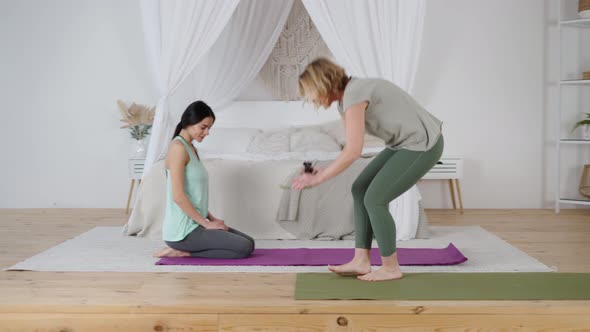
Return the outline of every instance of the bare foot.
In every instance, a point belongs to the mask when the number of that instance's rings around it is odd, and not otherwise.
[[[190,256],[190,253],[176,250],[171,248],[167,247],[153,254],[153,257],[157,258],[168,257],[186,257]]]
[[[364,275],[371,272],[371,265],[369,260],[354,259],[350,262],[342,265],[332,266],[328,266],[329,270],[339,275],[346,276],[355,276]]]
[[[381,281],[390,280],[401,279],[403,276],[402,272],[398,269],[382,268],[384,267],[380,268],[380,269],[370,273],[358,276],[357,275],[357,279],[368,281]]]

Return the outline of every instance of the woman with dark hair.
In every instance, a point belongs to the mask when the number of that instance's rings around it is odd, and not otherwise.
[[[209,135],[209,131],[215,120],[215,115],[209,106],[200,100],[189,105],[183,114],[181,120],[178,124],[168,150],[166,161],[167,187],[166,210],[162,229],[163,239],[169,246],[154,254],[155,257],[173,257],[232,258],[243,258],[249,256],[254,249],[254,240],[249,236],[227,226],[224,221],[213,216],[208,209],[208,174],[191,142],[195,140],[200,143]]]

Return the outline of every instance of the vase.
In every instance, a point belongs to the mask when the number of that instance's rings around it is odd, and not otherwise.
[[[590,140],[590,125],[583,125],[582,128],[582,138],[586,140]]]
[[[147,144],[146,139],[141,139],[139,140],[134,140],[134,142],[132,145],[132,158],[145,158],[147,153]]]
[[[590,164],[586,164],[583,169],[581,178],[579,186],[579,190],[580,194],[588,198],[590,198]]]
[[[581,18],[590,18],[590,0],[579,0],[578,3],[578,16]]]

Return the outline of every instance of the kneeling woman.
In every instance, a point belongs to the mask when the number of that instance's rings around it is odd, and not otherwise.
[[[200,100],[189,105],[183,114],[180,122],[177,126],[168,150],[166,161],[167,183],[167,196],[165,218],[163,224],[163,239],[169,247],[155,254],[154,257],[181,257],[222,258],[228,259],[248,257],[254,249],[254,240],[249,236],[227,226],[224,221],[214,217],[208,209],[208,174],[199,157],[197,151],[191,143],[194,139],[200,143],[209,134],[209,130],[215,121],[215,115],[209,106]]]

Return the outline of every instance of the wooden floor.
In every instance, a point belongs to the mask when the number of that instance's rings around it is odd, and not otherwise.
[[[404,330],[538,330],[590,330],[590,301],[306,301],[293,300],[295,274],[221,273],[65,273],[0,271],[0,331],[259,331],[263,330],[286,331],[390,331],[396,328]],[[431,225],[480,225],[546,264],[568,272],[590,272],[590,210],[564,210],[558,216],[550,210],[466,210],[463,216],[451,210],[427,210]],[[106,209],[34,209],[30,210],[0,210],[0,268],[5,268],[96,226],[124,225],[126,218],[122,210]]]

